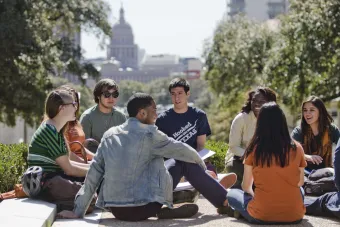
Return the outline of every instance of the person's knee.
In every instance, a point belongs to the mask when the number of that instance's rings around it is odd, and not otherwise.
[[[243,192],[241,190],[237,189],[231,189],[227,194],[227,199],[229,204],[232,206],[236,204],[238,199],[237,198],[241,196],[242,196]]]

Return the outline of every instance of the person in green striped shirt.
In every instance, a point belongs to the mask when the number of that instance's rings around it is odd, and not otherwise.
[[[45,115],[48,120],[43,121],[32,137],[28,153],[28,166],[40,166],[43,168],[45,177],[43,187],[42,185],[41,199],[56,203],[58,209],[73,209],[73,201],[77,192],[81,188],[81,183],[75,181],[81,177],[85,177],[90,165],[70,160],[70,156],[64,138],[63,131],[67,122],[76,120],[76,112],[78,105],[75,101],[72,92],[65,90],[55,90],[50,93],[47,98],[45,104]]]

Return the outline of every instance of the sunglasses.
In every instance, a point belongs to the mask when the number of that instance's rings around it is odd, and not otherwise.
[[[106,91],[101,94],[106,98],[110,98],[111,95],[113,98],[118,98],[119,94],[119,92],[117,91],[111,92],[113,93]]]
[[[72,104],[75,108],[78,108],[78,102],[74,102],[70,103],[66,103],[62,105],[68,105]]]

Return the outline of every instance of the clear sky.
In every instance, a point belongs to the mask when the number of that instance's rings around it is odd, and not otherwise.
[[[214,30],[226,11],[226,0],[122,0],[106,0],[111,6],[111,13],[109,20],[111,24],[115,23],[119,17],[119,10],[122,2],[125,10],[125,19],[132,26],[136,44],[141,48],[145,49],[147,54],[176,54],[185,57],[193,56],[200,57],[202,52],[204,40],[212,37]],[[90,34],[82,33],[82,47],[85,51],[84,56],[87,58],[102,57],[106,57],[106,50],[100,48],[100,41]]]

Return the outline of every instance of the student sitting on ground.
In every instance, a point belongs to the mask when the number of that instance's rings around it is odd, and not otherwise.
[[[145,220],[150,217],[167,218],[187,218],[197,213],[198,209],[197,204],[187,204],[173,209],[162,208],[163,204],[169,207],[173,207],[172,192],[183,176],[207,199],[217,208],[225,207],[227,203],[227,188],[231,187],[236,181],[236,174],[228,174],[223,181],[225,183],[224,187],[206,173],[206,166],[196,151],[188,145],[168,137],[164,133],[160,132],[154,124],[157,118],[156,105],[152,97],[147,94],[137,93],[128,100],[127,109],[130,118],[123,124],[109,129],[104,135],[102,139],[85,180],[85,184],[76,196],[74,212],[64,211],[58,214],[62,218],[82,218],[99,184],[103,180],[96,205],[109,209],[117,219],[128,221],[138,221]],[[165,163],[163,158],[174,158]]]
[[[84,164],[70,160],[69,152],[66,145],[63,133],[66,124],[70,121],[74,121],[76,118],[76,111],[78,106],[71,91],[63,90],[56,90],[48,94],[45,105],[45,115],[48,120],[43,121],[32,137],[28,153],[28,167],[38,166],[42,167],[44,176],[42,180],[44,183],[38,198],[57,204],[58,211],[59,210],[67,209],[72,210],[74,206],[74,198],[76,194],[81,187],[81,183],[75,182],[76,177],[84,177],[87,173],[89,166],[88,164]],[[37,187],[40,185],[31,184],[31,187]],[[35,188],[26,188],[26,190],[35,190]]]
[[[231,126],[229,138],[229,148],[227,152],[225,163],[227,172],[234,172],[237,176],[237,181],[233,188],[241,188],[241,184],[243,176],[243,169],[244,169],[242,157],[243,157],[246,148],[254,134],[256,123],[257,118],[259,111],[263,104],[271,101],[276,102],[276,93],[269,88],[265,87],[257,87],[254,91],[250,91],[247,96],[248,96],[245,105],[242,107],[241,111],[234,119]]]
[[[319,197],[306,197],[304,202],[306,207],[306,214],[311,215],[319,216],[334,217],[340,218],[340,140],[339,140],[335,150],[334,162],[335,178],[334,177],[335,184],[338,190],[338,191],[334,192],[330,192],[323,195]]]
[[[85,142],[85,134],[81,125],[78,119],[80,107],[80,101],[78,92],[73,88],[67,85],[62,86],[57,89],[70,91],[73,94],[75,102],[77,103],[76,118],[74,121],[69,121],[65,127],[64,134],[65,137],[69,146],[70,151],[72,152],[70,157],[73,161],[83,162],[89,161],[93,159],[94,154],[85,147],[84,148]],[[76,154],[77,156],[81,158],[82,159],[78,159],[72,155],[72,153]]]
[[[315,96],[312,96],[302,103],[301,125],[295,128],[292,133],[292,138],[301,143],[304,149],[307,166],[305,169],[306,179],[304,187],[306,194],[317,195],[321,195],[327,192],[336,191],[336,188],[333,179],[334,172],[332,158],[332,144],[337,144],[340,137],[340,132],[336,125],[332,123],[333,121],[321,99]]]
[[[305,213],[305,208],[303,202],[303,191],[300,187],[304,184],[304,168],[306,164],[303,150],[300,144],[292,140],[289,133],[285,116],[283,112],[276,103],[271,102],[263,105],[258,115],[255,133],[249,145],[246,150],[244,164],[244,173],[242,185],[243,191],[239,189],[231,189],[227,196],[229,205],[243,216],[248,222],[258,224],[300,223]],[[255,191],[252,190],[253,182],[255,186]]]
[[[295,128],[292,133],[292,138],[301,143],[304,149],[305,155],[306,160],[308,165],[306,169],[309,171],[316,169],[319,169],[327,167],[333,167],[332,156],[332,143],[337,144],[340,137],[340,132],[336,125],[332,123],[333,119],[329,114],[324,104],[321,99],[315,96],[310,96],[307,100],[303,102],[302,106],[301,121],[301,125]]]

